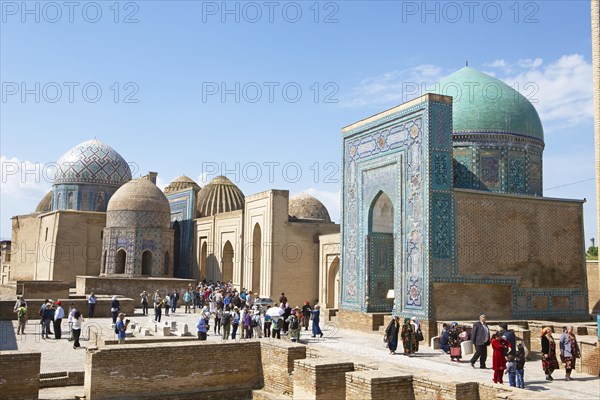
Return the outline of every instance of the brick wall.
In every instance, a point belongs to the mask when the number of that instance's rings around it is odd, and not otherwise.
[[[600,342],[598,341],[593,342],[583,341],[579,341],[578,343],[580,347],[581,354],[581,358],[576,364],[576,371],[585,373],[597,376],[600,376]]]
[[[107,297],[103,298],[99,297],[96,304],[95,313],[95,317],[111,317],[111,298]],[[7,301],[0,301],[0,320],[16,320],[16,315],[13,311],[15,300],[9,300]],[[88,307],[86,299],[60,299],[65,312],[68,313],[70,302],[74,303],[76,309],[80,310],[87,321]],[[39,313],[43,300],[31,300],[26,298],[28,306],[28,313],[30,321],[39,319]],[[135,305],[134,300],[125,298],[119,298],[121,311],[129,315],[133,315]],[[55,301],[59,299],[54,298]]]
[[[340,318],[338,320],[340,328],[366,332],[377,331],[384,323],[385,314],[370,314],[356,311],[344,310],[339,310],[336,315]]]
[[[383,400],[392,398],[405,399],[414,399],[412,380],[412,376],[399,373],[395,371],[369,370],[371,371],[356,371],[346,373],[346,400],[366,399]]]
[[[295,360],[306,359],[306,346],[285,341],[274,341],[272,342],[261,342],[261,351],[264,385],[263,391],[279,395],[291,396],[293,392],[293,383],[291,379],[291,374],[294,368],[294,364]]]
[[[17,293],[27,299],[44,299],[49,298],[54,299],[65,298],[69,298],[69,289],[70,285],[69,282],[51,281],[17,281]]]
[[[321,358],[317,359],[296,360],[294,364],[293,380],[294,384],[293,395],[293,399],[304,400],[319,400],[344,399],[346,396],[346,372],[354,371],[354,364],[351,362],[342,362],[336,359]]]
[[[19,400],[38,399],[41,353],[16,351],[4,351],[0,353],[0,397],[4,400]]]
[[[192,398],[196,399],[229,398],[251,398],[251,390],[263,387],[260,343],[254,340],[235,343],[208,343],[204,342],[164,344],[150,348],[144,345],[129,344],[88,349],[86,356],[85,387],[86,399],[115,399],[119,398],[140,399],[156,397],[157,392],[161,394],[161,398],[177,399]],[[222,362],[227,359],[233,362]]]
[[[145,290],[152,295],[158,289],[163,297],[167,290],[171,291],[175,289],[179,291],[181,297],[181,290],[187,288],[190,283],[194,288],[198,281],[191,279],[163,278],[131,278],[111,277],[89,276],[76,276],[76,290],[78,295],[88,294],[93,290],[95,294],[118,295],[134,299],[138,307],[141,301],[140,294]],[[183,304],[182,300],[177,304]]]

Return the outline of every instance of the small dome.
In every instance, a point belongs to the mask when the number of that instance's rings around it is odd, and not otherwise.
[[[439,81],[434,91],[444,95],[453,96],[453,133],[506,133],[524,136],[544,141],[543,128],[538,114],[531,102],[517,91],[498,79],[469,67],[464,67]]]
[[[314,197],[305,193],[300,193],[289,200],[289,215],[290,217],[302,220],[312,220],[330,223],[331,221],[327,208],[323,204],[323,203]]]
[[[41,212],[43,213],[52,211],[52,209],[53,191],[51,189],[41,200],[38,204],[35,210],[35,212]]]
[[[198,192],[197,209],[200,217],[210,216],[215,214],[243,209],[244,205],[244,195],[242,191],[225,176],[218,176],[210,182]]]
[[[199,185],[192,179],[184,175],[182,175],[171,182],[164,190],[165,194],[178,191],[189,188],[193,188],[195,191],[199,191],[201,189]]]
[[[118,187],[131,180],[131,171],[129,166],[125,160],[112,148],[106,144],[96,139],[91,139],[75,146],[64,154],[57,162],[54,184],[102,184]]]
[[[162,191],[154,184],[148,180],[143,178],[139,178],[130,181],[115,192],[108,204],[107,211],[154,211],[168,213],[170,214],[170,208],[168,200]]]

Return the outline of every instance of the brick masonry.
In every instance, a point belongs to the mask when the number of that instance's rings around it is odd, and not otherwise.
[[[0,397],[4,400],[19,400],[38,399],[38,394],[40,385],[39,381],[40,371],[41,353],[31,352],[3,351],[0,355]]]
[[[414,399],[412,379],[412,375],[404,375],[394,371],[370,370],[372,371],[358,371],[346,373],[346,400],[364,399],[383,400],[392,398],[407,399]]]
[[[267,343],[261,343],[261,353],[264,384],[264,391],[277,395],[292,396],[293,392],[293,383],[291,377],[292,372],[294,369],[294,361],[306,358],[306,346],[299,344],[295,344],[285,341],[275,341]]]
[[[354,371],[354,364],[351,362],[341,362],[337,359],[320,358],[316,359],[296,360],[294,366],[293,379],[294,385],[293,398],[296,400],[319,400],[344,399],[346,396],[346,382],[345,373]]]
[[[112,277],[90,276],[76,276],[76,289],[78,295],[88,294],[93,290],[95,294],[118,295],[134,299],[138,307],[140,303],[140,294],[145,290],[151,295],[158,289],[163,297],[167,291],[178,290],[180,293],[180,304],[182,304],[182,290],[187,288],[190,283],[194,287],[198,281],[191,279],[163,278],[130,278]]]
[[[176,343],[153,346],[151,350],[145,345],[129,344],[88,349],[86,361],[85,392],[87,399],[115,399],[119,398],[138,399],[154,398],[160,392],[161,398],[178,399],[189,398],[202,399],[223,398],[227,393],[227,398],[250,398],[252,389],[260,389],[263,385],[260,346],[259,341],[248,341],[241,343]],[[223,362],[224,356],[235,362]]]

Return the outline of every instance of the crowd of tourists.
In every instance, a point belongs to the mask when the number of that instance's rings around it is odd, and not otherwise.
[[[143,315],[148,315],[148,306],[151,301],[154,306],[154,321],[160,323],[163,309],[166,316],[178,312],[178,307],[183,305],[184,313],[200,313],[196,325],[199,340],[206,340],[210,333],[225,340],[260,338],[281,338],[282,334],[295,342],[299,341],[301,329],[307,331],[312,323],[312,337],[324,337],[320,327],[320,308],[319,304],[312,306],[308,300],[301,306],[292,307],[283,292],[276,303],[246,289],[238,290],[230,283],[202,281],[196,288],[189,287],[181,291],[174,290],[162,294],[158,289],[152,296],[144,290],[140,295]],[[507,323],[500,323],[497,331],[492,333],[485,314],[481,314],[478,321],[470,327],[456,323],[443,323],[439,341],[440,349],[450,356],[450,362],[460,362],[462,355],[462,346],[465,342],[474,347],[474,352],[469,362],[472,368],[478,361],[480,369],[486,369],[488,346],[492,348],[493,383],[503,384],[505,374],[511,386],[524,388],[524,368],[528,351],[522,342],[517,345],[517,337]],[[572,326],[565,326],[556,347],[552,327],[545,327],[541,333],[542,366],[548,382],[555,379],[551,376],[559,367],[558,356],[565,366],[565,380],[570,381],[572,372],[580,355],[578,343]],[[73,348],[78,349],[84,320],[82,314],[71,302],[66,312],[61,302],[46,298],[39,311],[42,339],[49,339],[51,334],[56,339],[62,339],[62,323],[65,318],[68,323],[68,340],[73,342]],[[425,339],[417,318],[404,318],[402,323],[399,316],[394,316],[385,329],[384,341],[391,354],[395,354],[401,341],[404,355],[412,357],[419,351],[419,343]],[[123,313],[117,296],[112,296],[111,303],[112,324],[119,343],[124,343],[129,321]],[[17,335],[24,335],[30,312],[26,300],[18,296],[14,309],[17,319]],[[93,292],[87,298],[88,318],[94,318],[96,298]]]
[[[188,288],[184,294],[184,299],[191,297],[191,310],[195,313],[198,309],[200,314],[196,325],[199,340],[206,340],[211,331],[211,324],[213,335],[218,336],[225,340],[260,338],[274,338],[281,339],[281,335],[288,336],[293,343],[299,341],[301,329],[307,330],[312,320],[312,337],[324,337],[320,327],[320,305],[311,306],[310,301],[305,301],[302,307],[298,306],[292,307],[283,292],[277,302],[260,298],[258,294],[245,289],[238,291],[232,284],[203,282],[194,289]]]

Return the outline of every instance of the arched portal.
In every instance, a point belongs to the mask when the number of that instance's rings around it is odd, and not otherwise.
[[[233,262],[234,252],[233,247],[230,241],[227,241],[223,247],[222,260],[222,270],[221,281],[227,283],[233,279]]]
[[[393,302],[387,299],[387,294],[389,290],[394,289],[394,214],[393,205],[390,199],[384,192],[380,191],[374,199],[369,212],[368,257],[368,303],[367,312],[391,312],[393,307]]]
[[[114,273],[117,274],[124,274],[125,272],[126,257],[127,257],[126,251],[123,249],[119,249],[115,257],[115,262]]]
[[[262,250],[261,231],[260,225],[256,223],[253,230],[252,249],[252,281],[251,290],[256,293],[261,293],[260,285],[261,277],[261,254]]]
[[[207,241],[203,242],[201,246],[200,259],[198,265],[199,265],[199,269],[198,278],[201,280],[206,277],[207,277]]]
[[[327,308],[332,309],[337,309],[339,304],[340,286],[340,276],[339,261],[339,257],[336,256],[333,260],[329,266],[327,280]]]
[[[153,275],[152,274],[152,269],[153,255],[151,251],[147,250],[143,252],[142,257],[142,275],[147,276]]]

